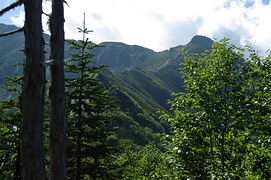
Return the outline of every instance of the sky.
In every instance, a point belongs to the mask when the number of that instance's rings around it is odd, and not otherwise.
[[[83,17],[84,12],[86,15],[86,28],[95,31],[88,36],[95,43],[110,41],[122,42],[132,45],[138,45],[152,49],[155,51],[162,51],[180,45],[186,45],[194,35],[203,35],[213,39],[230,38],[231,42],[239,46],[250,45],[264,54],[271,46],[271,5],[270,0],[66,0],[69,6],[65,5],[65,34],[67,39],[79,39],[83,36],[77,32],[77,27],[82,27]],[[13,24],[19,26],[23,25],[24,17],[23,6],[12,11],[7,15],[0,17],[0,23]],[[50,1],[44,1],[43,11],[50,14]],[[0,5],[1,9],[16,0],[1,0]],[[44,16],[43,20],[45,25],[47,20]],[[48,27],[44,27],[45,32],[48,32]]]

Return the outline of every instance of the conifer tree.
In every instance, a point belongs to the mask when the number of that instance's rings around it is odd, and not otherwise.
[[[24,51],[25,55],[25,64],[24,68],[21,101],[22,105],[21,108],[22,113],[21,130],[21,139],[20,143],[22,179],[28,179],[26,180],[36,179],[45,180],[44,159],[44,152],[42,139],[43,129],[43,121],[44,99],[45,76],[44,57],[44,41],[42,33],[42,24],[41,20],[42,10],[42,0],[18,0],[0,11],[0,16],[12,9],[24,4],[25,14],[25,22],[23,27],[10,32],[0,34],[0,37],[11,35],[18,32],[24,32],[25,40],[25,47]]]
[[[66,180],[66,145],[67,139],[66,135],[65,106],[64,104],[65,100],[65,87],[64,64],[64,42],[65,44],[64,35],[64,13],[63,0],[52,0],[52,13],[50,19],[50,29],[51,33],[50,44],[50,60],[49,58],[51,79],[49,91],[50,105],[50,171],[49,180]]]
[[[97,74],[100,73],[104,66],[94,66],[92,61],[90,59],[94,56],[90,51],[99,46],[94,44],[85,37],[90,32],[84,25],[83,29],[78,28],[80,33],[83,33],[83,40],[78,42],[68,41],[72,49],[78,50],[79,52],[71,54],[71,59],[66,64],[66,71],[71,78],[66,79],[67,118],[67,130],[69,138],[68,149],[68,176],[72,179],[110,179],[109,171],[110,169],[107,162],[108,158],[113,152],[114,149],[111,143],[116,138],[110,122],[114,121],[115,115],[111,112],[115,109],[114,100],[97,79]]]
[[[22,111],[21,134],[21,147],[22,179],[27,180],[32,180],[37,179],[42,180],[46,179],[45,174],[45,169],[44,167],[45,163],[43,141],[43,130],[45,85],[44,47],[45,43],[43,38],[42,21],[41,17],[42,13],[42,0],[24,0],[25,18],[24,30],[25,42],[25,47],[24,51],[25,55],[25,62],[23,74],[22,103]]]
[[[21,105],[21,109],[22,115],[20,140],[21,168],[22,179],[31,180],[41,180],[46,179],[45,174],[45,162],[43,138],[44,106],[45,98],[45,65],[51,65],[51,84],[50,88],[51,112],[51,144],[50,179],[66,179],[66,141],[64,107],[64,93],[65,91],[64,82],[64,21],[63,0],[52,0],[51,30],[52,36],[50,43],[51,47],[51,59],[53,63],[45,63],[44,48],[45,42],[44,42],[41,17],[43,12],[42,9],[42,0],[18,0],[0,11],[0,16],[12,9],[24,4],[25,14],[25,22],[23,27],[10,32],[0,34],[0,37],[11,35],[18,32],[24,32],[25,42],[25,47],[24,51],[25,57],[24,67],[22,80]]]

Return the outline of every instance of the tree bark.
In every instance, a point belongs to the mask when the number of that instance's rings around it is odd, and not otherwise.
[[[43,125],[44,103],[45,72],[44,61],[44,41],[42,33],[42,23],[41,19],[42,11],[42,0],[24,0],[25,14],[25,24],[24,28],[25,42],[25,59],[23,83],[22,96],[22,112],[23,116],[21,126],[21,154],[22,176],[22,180],[45,180],[44,158],[43,137]]]
[[[50,120],[50,175],[49,180],[63,180],[67,179],[66,166],[66,143],[67,141],[65,124],[65,107],[64,103],[65,99],[65,87],[64,64],[64,15],[63,0],[53,0],[52,3],[51,28],[51,40],[50,38],[51,53],[50,57],[53,62],[54,63],[50,66],[51,80],[50,90],[49,94],[51,103]]]

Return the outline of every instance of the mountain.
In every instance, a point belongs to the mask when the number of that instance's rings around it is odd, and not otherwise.
[[[170,112],[170,108],[166,101],[172,98],[171,93],[183,91],[183,82],[178,69],[180,63],[184,60],[180,49],[184,49],[189,52],[199,53],[211,48],[213,41],[207,37],[201,36],[195,36],[187,45],[174,47],[164,51],[158,52],[142,47],[134,45],[127,45],[123,43],[113,42],[107,42],[101,43],[102,47],[97,48],[93,50],[94,56],[93,61],[98,65],[108,65],[109,67],[100,74],[99,78],[110,92],[118,99],[121,112],[121,118],[116,122],[116,126],[120,127],[120,137],[130,139],[138,144],[143,145],[151,141],[155,141],[154,133],[168,132],[168,127],[166,123],[159,120],[156,111],[159,109]],[[0,38],[1,47],[0,48],[0,82],[3,82],[3,76],[14,76],[15,73],[21,72],[21,68],[11,66],[14,64],[23,62],[23,54],[22,50],[24,45],[23,33],[11,36]],[[16,28],[15,26],[0,24],[0,33],[12,30]],[[66,44],[65,57],[69,58],[70,51]],[[49,35],[44,35],[48,42]],[[3,92],[1,98],[6,96]]]
[[[19,34],[16,34],[11,37],[1,37],[0,40],[0,45],[1,43],[0,50],[0,55],[1,53],[0,60],[1,63],[0,68],[1,76],[0,81],[1,81],[3,76],[10,76],[14,73],[20,70],[19,69],[12,66],[10,66],[19,62],[22,62],[23,58],[23,54],[21,50],[23,50],[23,44],[24,38],[22,33],[17,33]],[[0,33],[8,32],[13,30],[16,29],[16,26],[10,26],[2,24],[0,24]]]
[[[178,66],[182,57],[181,49],[185,48],[184,49],[189,52],[193,52],[198,53],[202,52],[206,49],[210,49],[213,42],[212,40],[206,37],[202,36],[195,36],[187,45],[183,46],[178,46],[165,51],[159,52],[155,52],[152,50],[142,47],[134,45],[127,45],[122,43],[110,42],[105,42],[100,44],[105,47],[95,49],[94,52],[95,55],[94,60],[97,64],[105,64],[109,65],[111,71],[115,73],[119,73],[125,70],[128,70],[134,67],[150,71],[157,71],[165,67],[172,66]]]

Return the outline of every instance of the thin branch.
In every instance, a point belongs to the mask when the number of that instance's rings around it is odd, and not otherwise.
[[[5,13],[12,9],[17,7],[23,4],[23,0],[19,0],[13,3],[7,7],[5,8],[0,11],[0,16],[1,16]]]
[[[3,37],[15,34],[16,33],[22,32],[24,29],[24,27],[17,29],[13,31],[8,32],[0,34],[0,37]]]
[[[64,0],[62,1],[69,7],[70,7],[68,3]]]

